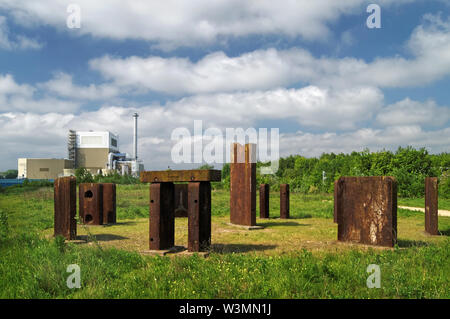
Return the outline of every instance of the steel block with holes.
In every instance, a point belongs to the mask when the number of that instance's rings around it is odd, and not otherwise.
[[[79,185],[79,216],[83,224],[92,225],[103,225],[103,185],[94,183],[83,183]]]
[[[221,172],[218,170],[174,170],[172,171],[151,171],[141,172],[140,177],[141,182],[150,182],[150,209],[149,246],[151,251],[166,250],[171,250],[174,246],[174,229],[175,211],[177,208],[174,201],[175,191],[174,182],[188,182],[187,188],[188,230],[188,250],[192,252],[208,251],[211,240],[211,188],[210,181],[221,181]]]

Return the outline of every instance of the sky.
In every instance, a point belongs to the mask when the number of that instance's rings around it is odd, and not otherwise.
[[[185,128],[194,135],[194,121],[202,121],[203,130],[214,127],[225,134],[226,128],[279,128],[279,155],[299,154],[306,157],[319,156],[324,152],[345,153],[364,150],[395,150],[400,146],[424,147],[431,153],[450,152],[450,0],[344,0],[284,0],[279,1],[259,0],[122,1],[0,0],[0,171],[17,168],[17,158],[67,158],[67,130],[106,130],[118,134],[120,151],[132,154],[133,112],[139,112],[139,157],[148,169],[199,167],[198,163],[186,164],[174,162],[171,153],[176,142],[172,136],[175,129]],[[371,3],[380,6],[381,28],[369,28],[366,21],[372,13],[366,10]],[[79,11],[79,29],[73,16]]]

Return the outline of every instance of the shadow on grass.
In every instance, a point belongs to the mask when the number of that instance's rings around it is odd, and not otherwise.
[[[440,231],[438,231],[439,235],[442,236],[450,236],[450,228],[447,228],[447,229]]]
[[[403,248],[414,247],[421,247],[428,246],[429,244],[428,242],[417,240],[402,239],[398,239],[397,243],[399,247]]]
[[[222,254],[237,253],[241,253],[255,251],[262,251],[276,248],[278,246],[274,245],[265,245],[243,244],[212,244],[211,247],[211,251],[217,253]]]
[[[127,221],[125,222],[117,222],[114,224],[105,224],[102,226],[107,227],[119,225],[133,225],[138,224],[134,221]]]
[[[129,239],[128,237],[124,237],[119,235],[109,234],[97,234],[92,236],[98,241],[106,242],[109,241],[118,240],[122,240]],[[86,242],[89,238],[89,236],[87,235],[79,235],[78,238],[82,240],[86,240]]]
[[[311,224],[301,224],[297,222],[293,221],[279,222],[263,222],[259,221],[258,225],[266,227],[281,226],[311,226]]]

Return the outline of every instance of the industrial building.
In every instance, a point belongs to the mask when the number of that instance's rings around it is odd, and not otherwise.
[[[144,170],[142,161],[138,160],[137,153],[137,122],[138,114],[134,113],[133,151],[134,153],[132,157],[128,154],[119,152],[119,136],[108,131],[80,131],[70,130],[68,136],[68,159],[38,158],[40,159],[22,158],[18,158],[18,177],[32,179],[54,179],[61,176],[73,175],[76,168],[84,168],[88,170],[93,174],[99,174],[106,175],[113,172],[118,172],[123,175],[130,174],[138,176],[140,171]]]
[[[66,159],[56,159],[34,158],[18,158],[18,178],[39,179],[54,179],[56,178],[65,172],[68,174],[73,167],[73,161]]]

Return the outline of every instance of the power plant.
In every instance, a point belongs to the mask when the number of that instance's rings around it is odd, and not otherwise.
[[[121,153],[119,149],[119,136],[107,131],[81,131],[69,130],[67,146],[68,152],[68,159],[32,158],[18,158],[18,177],[32,179],[54,179],[58,177],[73,175],[76,168],[85,168],[93,174],[107,175],[112,173],[117,172],[123,175],[127,174],[137,176],[144,168],[142,161],[138,159],[138,138],[137,129],[138,113],[133,113],[134,122],[133,133],[133,154],[132,158],[128,153]]]

